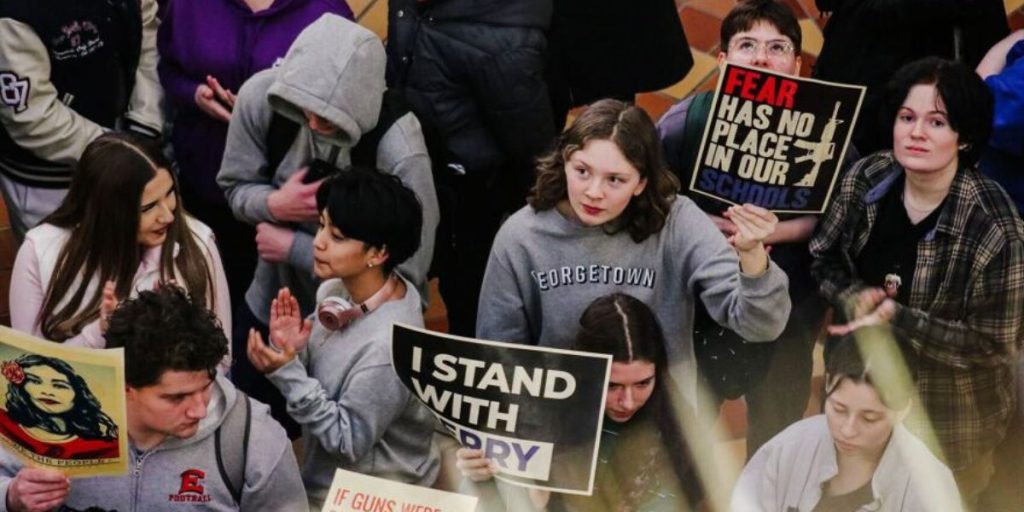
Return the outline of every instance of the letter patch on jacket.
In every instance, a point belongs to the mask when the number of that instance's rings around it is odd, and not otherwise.
[[[13,108],[15,113],[20,113],[26,109],[30,88],[30,82],[28,78],[22,78],[10,71],[0,71],[0,103]]]
[[[169,502],[192,503],[204,503],[212,500],[212,496],[205,493],[205,487],[202,482],[205,478],[205,472],[201,470],[192,468],[181,473],[181,480],[179,489],[177,493],[169,495]]]

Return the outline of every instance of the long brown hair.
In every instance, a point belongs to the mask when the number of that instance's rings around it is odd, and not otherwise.
[[[680,185],[678,179],[669,171],[662,155],[661,144],[655,127],[649,116],[640,108],[617,100],[605,99],[591,104],[559,138],[554,150],[538,160],[537,179],[528,199],[529,204],[538,211],[552,208],[567,197],[565,165],[571,155],[593,140],[608,140],[615,144],[625,157],[639,172],[641,178],[647,180],[647,185],[641,194],[631,200],[619,219],[606,225],[605,229],[610,233],[626,230],[635,242],[640,242],[663,228]]]
[[[171,174],[177,196],[177,182],[170,164],[156,143],[130,134],[108,132],[88,145],[78,163],[67,195],[61,205],[43,221],[71,232],[60,252],[37,319],[43,335],[49,340],[62,341],[81,332],[84,326],[98,318],[104,281],[115,281],[117,297],[128,297],[144,251],[137,241],[142,193],[147,183],[162,169]],[[160,280],[174,279],[176,266],[190,294],[213,309],[213,281],[204,254],[187,224],[185,211],[178,194],[177,206],[161,251]],[[92,276],[98,277],[98,284],[90,297],[85,296]],[[175,244],[180,248],[175,258]]]
[[[630,295],[622,293],[613,293],[598,298],[591,302],[581,315],[578,332],[572,348],[576,350],[612,355],[613,362],[630,363],[636,361],[652,363],[655,367],[654,389],[647,403],[643,405],[634,419],[648,414],[660,432],[669,459],[683,489],[692,506],[703,497],[703,492],[691,449],[680,424],[693,414],[685,404],[681,411],[673,404],[684,404],[683,400],[673,396],[677,387],[670,375],[664,334],[654,312],[645,303]]]

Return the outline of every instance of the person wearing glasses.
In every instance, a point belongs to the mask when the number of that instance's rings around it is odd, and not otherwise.
[[[782,215],[774,233],[764,242],[772,247],[771,257],[790,277],[789,291],[793,307],[786,329],[775,344],[767,372],[760,384],[749,378],[746,397],[750,417],[747,440],[748,456],[756,452],[761,445],[792,423],[802,418],[809,396],[813,341],[824,312],[808,271],[811,262],[806,244],[817,222],[816,215]],[[778,73],[798,75],[801,69],[801,28],[791,9],[777,0],[746,0],[737,4],[724,19],[721,28],[721,43],[718,61],[762,68]],[[682,191],[702,209],[727,238],[736,233],[736,225],[724,216],[729,204],[688,191],[713,93],[707,92],[689,96],[672,107],[658,122],[658,128],[668,167],[681,179]],[[733,332],[723,331],[710,321],[697,302],[695,343],[716,344],[715,336],[736,336]],[[720,377],[702,367],[702,373],[707,381],[722,382]],[[712,387],[717,400],[736,397],[721,389]],[[741,372],[738,364],[730,367],[729,372]],[[700,123],[697,127],[686,128],[693,123]]]

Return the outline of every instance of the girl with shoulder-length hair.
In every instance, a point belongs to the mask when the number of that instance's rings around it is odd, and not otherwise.
[[[960,498],[952,471],[902,424],[911,407],[915,390],[912,381],[897,377],[903,367],[913,376],[917,361],[913,355],[890,345],[892,336],[885,328],[864,328],[851,335],[830,341],[825,351],[825,401],[822,414],[796,422],[762,446],[744,469],[733,491],[731,511],[831,510],[903,512],[923,511],[961,511]]]
[[[961,493],[969,504],[989,485],[994,451],[1004,437],[1016,406],[1014,376],[1022,334],[1024,301],[1024,224],[1005,190],[975,169],[992,129],[993,97],[979,76],[964,64],[937,58],[927,58],[907,64],[894,74],[886,89],[884,105],[892,130],[893,147],[858,161],[841,179],[810,247],[814,260],[811,270],[824,297],[834,303],[836,314],[832,334],[844,334],[864,325],[890,325],[898,341],[922,359],[917,375],[920,397],[945,458],[956,475]],[[915,421],[909,425],[918,432],[925,426]]]
[[[767,341],[775,339],[785,326],[790,308],[785,275],[769,258],[762,240],[773,232],[778,219],[771,212],[752,205],[733,206],[726,214],[738,227],[737,233],[727,239],[691,200],[677,195],[678,182],[664,164],[655,125],[641,108],[614,100],[600,100],[584,111],[558,140],[555,148],[539,161],[537,180],[527,205],[509,218],[499,231],[491,253],[480,297],[476,334],[482,338],[566,348],[572,344],[575,332],[572,323],[560,319],[577,318],[594,298],[616,292],[628,293],[651,306],[665,332],[667,358],[687,401],[695,403],[696,372],[692,338],[694,302],[699,295],[714,320],[750,340]]]
[[[127,133],[106,133],[88,146],[78,164],[68,194],[62,204],[36,228],[29,232],[17,255],[10,293],[12,327],[55,341],[92,347],[104,347],[105,316],[111,312],[117,300],[173,279],[218,315],[226,332],[230,332],[230,305],[222,266],[211,229],[187,215],[180,203],[176,180],[169,163],[156,143]]]
[[[25,354],[17,358],[2,363],[2,372],[7,382],[4,408],[0,410],[0,429],[22,446],[40,455],[59,458],[97,458],[118,456],[118,426],[102,409],[101,405],[83,378],[63,360],[35,354]]]
[[[681,421],[691,421],[689,406],[674,397],[677,393],[669,373],[663,332],[651,308],[636,298],[623,293],[615,293],[594,299],[579,318],[579,328],[572,349],[610,355],[612,359],[593,495],[589,496],[555,494],[544,504],[547,495],[534,493],[534,505],[545,504],[549,510],[584,511],[621,510],[693,510],[703,497],[703,490]],[[458,466],[466,477],[479,482],[494,477],[496,465],[485,458],[482,451],[464,448],[457,450]],[[553,462],[552,473],[555,480],[560,473],[578,473],[590,470],[590,457],[571,458]],[[578,428],[563,435],[563,442],[570,445],[582,440]]]

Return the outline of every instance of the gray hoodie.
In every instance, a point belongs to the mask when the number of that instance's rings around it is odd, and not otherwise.
[[[282,224],[271,215],[267,205],[267,197],[298,170],[316,159],[331,161],[341,169],[350,164],[350,151],[362,135],[376,127],[384,89],[385,51],[378,37],[366,29],[337,15],[325,14],[300,34],[279,66],[256,74],[239,89],[228,133],[222,166],[217,178],[236,217],[248,223],[272,222],[294,230],[295,237],[286,263],[259,262],[245,299],[253,314],[265,323],[269,320],[270,302],[281,286],[288,286],[296,296],[305,313],[311,312],[317,283],[313,273],[312,240],[317,224]],[[423,225],[419,250],[398,268],[427,298],[426,275],[431,259],[439,213],[429,160],[420,125],[411,112],[396,121],[380,140],[377,153],[377,165],[383,172],[395,175],[418,196],[423,208]],[[267,169],[267,135],[274,111],[302,125],[295,142],[276,169]],[[303,109],[315,113],[341,128],[330,137],[317,134],[308,129]]]
[[[592,300],[613,292],[629,293],[650,306],[657,317],[665,334],[670,372],[691,404],[695,403],[696,368],[692,336],[695,293],[700,288],[700,297],[714,320],[752,341],[775,340],[786,325],[791,306],[787,290],[788,278],[774,263],[759,277],[741,274],[737,253],[693,201],[678,195],[661,231],[637,244],[625,230],[609,236],[602,226],[587,226],[563,216],[556,208],[540,212],[527,205],[511,216],[499,230],[488,263],[481,292],[476,330],[479,338],[560,348],[571,346],[582,313]]]
[[[218,376],[214,384],[207,416],[201,421],[197,434],[183,439],[169,437],[158,445],[142,453],[130,446],[129,474],[122,476],[81,478],[72,480],[70,494],[63,504],[78,511],[93,507],[121,512],[179,512],[185,508],[195,509],[198,504],[206,511],[307,511],[308,507],[295,456],[283,428],[270,416],[267,406],[252,400],[250,436],[244,483],[240,504],[236,504],[220,475],[216,459],[213,434],[225,418],[225,414],[240,396],[227,378]],[[22,467],[6,450],[0,450],[0,496],[6,496],[10,481]],[[202,491],[183,490],[187,482],[194,489],[201,485]],[[7,512],[6,500],[0,500],[0,512]]]
[[[399,322],[419,327],[423,326],[419,294],[406,281],[407,293],[402,299],[390,301],[338,331],[329,331],[317,320],[306,347],[295,359],[267,376],[286,399],[289,415],[302,425],[305,450],[302,474],[312,506],[318,510],[323,504],[337,468],[422,486],[432,486],[439,471],[439,451],[433,440],[434,418],[401,382],[391,365],[391,341],[392,323]],[[318,299],[336,295],[348,297],[339,279],[330,279],[321,284]]]

